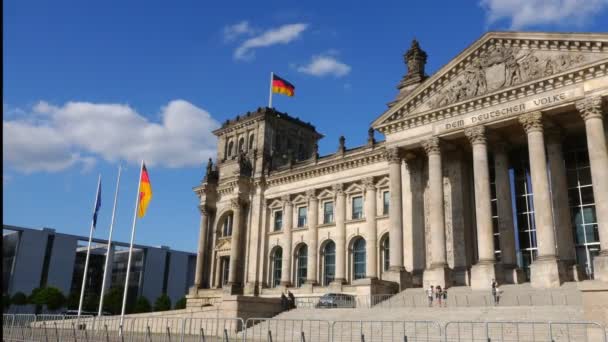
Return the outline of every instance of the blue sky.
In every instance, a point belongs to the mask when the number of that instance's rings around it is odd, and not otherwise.
[[[427,73],[432,74],[488,30],[572,31],[608,32],[608,0],[570,0],[394,1],[357,4],[351,2],[219,1],[49,1],[7,0],[3,8],[3,115],[3,223],[36,228],[50,227],[64,233],[88,234],[98,173],[102,175],[102,205],[95,237],[107,238],[118,163],[123,165],[115,238],[128,242],[134,205],[140,158],[146,158],[154,193],[147,216],[138,222],[136,242],[195,251],[200,217],[192,189],[202,178],[207,158],[215,155],[215,140],[210,131],[226,119],[267,104],[269,74],[272,70],[296,86],[296,97],[290,98],[274,95],[273,106],[314,124],[325,137],[319,144],[322,155],[336,151],[339,135],[345,135],[347,147],[364,144],[369,124],[386,109],[386,104],[396,96],[396,86],[406,70],[402,56],[414,37],[428,54]]]

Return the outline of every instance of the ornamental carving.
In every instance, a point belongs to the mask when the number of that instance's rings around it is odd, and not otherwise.
[[[310,189],[306,191],[306,195],[309,200],[313,201],[317,200],[316,191],[315,189]]]
[[[500,45],[494,45],[474,59],[460,74],[449,81],[429,103],[430,108],[434,109],[489,93],[498,89],[512,86],[536,79],[553,75],[582,64],[586,61],[586,57],[580,53],[557,53],[550,51],[523,49],[516,47],[504,47]]]
[[[206,205],[199,205],[199,209],[202,215],[207,216],[209,215],[209,211],[210,211],[209,207]]]
[[[486,144],[486,130],[485,126],[475,126],[477,127],[473,127],[465,129],[464,132],[465,136],[467,137],[471,144]]]
[[[535,111],[519,116],[519,121],[522,126],[527,133],[538,131],[542,132],[543,129],[542,114],[540,111]]]
[[[437,137],[432,137],[422,142],[422,145],[427,155],[435,154],[439,154],[441,152],[440,139]]]
[[[281,197],[281,201],[282,201],[284,205],[292,205],[292,203],[289,195],[285,195]]]
[[[374,179],[373,177],[367,177],[362,180],[362,184],[363,183],[365,189],[368,190],[374,190],[376,189]]]
[[[332,188],[336,196],[339,195],[344,195],[344,185],[342,184],[343,183],[333,184]]]
[[[242,201],[238,198],[234,198],[230,200],[230,205],[232,209],[232,210],[236,211],[241,209],[242,203]]]
[[[583,99],[576,102],[576,107],[579,112],[584,121],[585,120],[593,118],[602,118],[603,115],[602,110],[602,98],[599,96],[595,96],[591,97],[587,97]]]
[[[401,157],[398,148],[390,148],[386,150],[386,159],[388,160],[389,164],[392,163],[400,163],[401,161]]]

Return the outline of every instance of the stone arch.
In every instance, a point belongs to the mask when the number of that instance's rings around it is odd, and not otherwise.
[[[362,235],[358,234],[349,239],[348,245],[348,278],[351,282],[355,280],[365,278],[366,276],[366,257],[367,259],[366,250],[366,239]]]
[[[336,243],[332,239],[328,238],[321,242],[319,250],[319,259],[318,268],[320,271],[320,277],[321,285],[328,286],[330,282],[335,279],[336,251]]]
[[[270,250],[268,258],[269,266],[269,271],[270,269],[268,283],[271,287],[276,287],[280,284],[282,273],[282,267],[283,249],[281,245],[276,245]]]
[[[377,254],[378,258],[377,263],[377,268],[381,277],[388,269],[390,258],[389,254],[390,252],[390,239],[389,232],[387,231],[380,235],[378,242],[378,249]]]
[[[308,245],[304,242],[299,242],[293,250],[293,261],[292,270],[294,270],[292,278],[292,283],[297,287],[301,287],[304,283],[306,281],[308,269]]]
[[[234,215],[233,217],[234,212],[230,209],[226,209],[217,217],[215,228],[215,232],[217,237],[227,237],[232,235],[232,229],[233,229],[232,225],[234,220]]]

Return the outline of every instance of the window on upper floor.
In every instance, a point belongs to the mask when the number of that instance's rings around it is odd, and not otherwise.
[[[334,221],[334,213],[333,202],[329,201],[323,203],[323,223],[326,224],[333,223]]]
[[[245,140],[242,136],[239,140],[238,148],[238,152],[243,152],[245,148]]]
[[[222,237],[227,237],[232,235],[232,229],[233,215],[231,214],[229,214],[224,220],[222,225],[221,232],[220,232]]]
[[[227,157],[231,157],[233,153],[234,146],[234,142],[232,141],[231,140],[228,144],[227,153],[226,152]]]
[[[254,135],[252,135],[254,134],[250,135],[249,140],[249,150],[253,150],[254,148],[255,138],[254,140]]]
[[[363,200],[362,196],[357,196],[352,198],[352,219],[359,219],[363,218]]]
[[[298,214],[297,227],[302,227],[306,226],[307,222],[307,207],[299,207],[298,210]]]
[[[389,214],[390,196],[390,195],[389,191],[384,191],[383,194],[383,215],[385,215]]]
[[[274,212],[274,231],[280,231],[282,228],[283,214],[282,210],[278,210]]]

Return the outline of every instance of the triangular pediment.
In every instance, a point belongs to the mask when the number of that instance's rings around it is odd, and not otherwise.
[[[431,112],[455,105],[463,104],[502,91],[523,86],[529,83],[543,80],[571,70],[581,69],[608,60],[608,34],[574,33],[576,34],[508,32],[488,32],[443,67],[391,107],[372,123],[372,127],[381,131],[384,126],[421,113]]]
[[[281,200],[279,199],[274,199],[269,205],[268,207],[272,209],[282,208],[283,204]]]
[[[323,199],[332,198],[334,197],[334,193],[331,191],[327,189],[323,189],[319,194],[318,197],[319,199]]]

